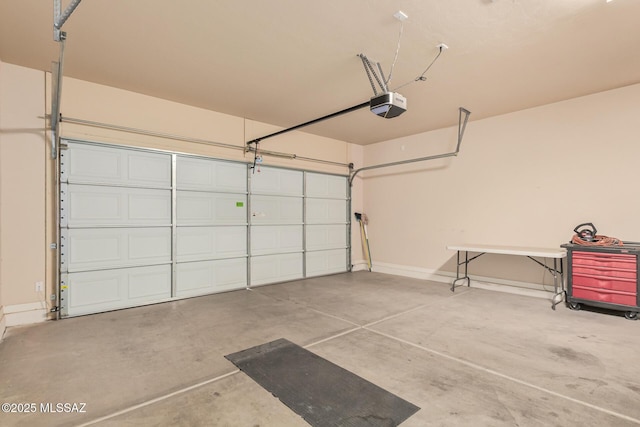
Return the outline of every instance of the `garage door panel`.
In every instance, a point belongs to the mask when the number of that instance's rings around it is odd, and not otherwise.
[[[170,229],[166,228],[160,229],[138,229],[132,232],[128,236],[128,253],[129,259],[135,262],[144,263],[148,264],[165,261],[169,262],[171,259],[171,238]]]
[[[171,204],[169,196],[166,192],[155,193],[139,192],[139,194],[129,194],[128,199],[128,205],[129,219],[138,223],[145,223],[149,221],[161,221],[171,217]]]
[[[308,225],[306,228],[306,250],[338,249],[347,247],[347,234],[345,225],[339,225]]]
[[[171,228],[145,228],[141,229],[129,228],[116,228],[114,229],[67,229],[62,231],[61,240],[61,264],[63,272],[85,271],[95,269],[114,268],[166,263],[171,262]]]
[[[104,268],[121,264],[124,257],[122,246],[121,239],[107,230],[81,229],[64,229],[61,233],[61,272],[87,270],[98,268]]]
[[[293,254],[285,254],[271,255],[252,257],[251,262],[251,285],[257,285],[280,282],[282,281],[299,279],[303,277],[303,253],[295,253]]]
[[[87,307],[99,305],[110,307],[115,306],[123,299],[126,284],[123,276],[119,272],[109,271],[108,273],[100,274],[102,272],[80,273],[74,273],[69,276],[67,288],[69,303],[69,309],[74,312],[76,308],[81,310]]]
[[[303,220],[303,199],[292,197],[266,196],[252,195],[251,200],[251,206],[252,216],[251,220],[252,224],[259,224],[264,225],[269,224],[273,225],[280,224],[302,224]]]
[[[337,250],[306,252],[306,273],[307,277],[331,274],[347,271],[347,249],[337,249]]]
[[[278,253],[297,252],[302,252],[303,248],[303,227],[301,226],[254,226],[251,230],[251,255],[261,255]]]
[[[329,224],[333,223],[340,224],[345,224],[347,221],[347,200],[323,199],[314,199],[310,198],[306,200],[306,223],[311,224]]]
[[[347,181],[346,177],[322,174],[314,173],[306,173],[306,180],[305,189],[307,198],[308,197],[347,199]]]
[[[203,295],[212,293],[246,288],[247,282],[247,269],[246,258],[236,259],[181,263],[176,266],[177,283],[176,296],[181,297]]]
[[[137,185],[154,187],[159,186],[169,188],[171,185],[171,156],[154,153],[146,153],[133,151],[129,156],[128,161],[127,185]]]
[[[242,257],[247,256],[247,245],[246,226],[232,226],[228,227],[178,227],[177,232],[177,262],[207,260],[223,258]]]
[[[167,188],[171,187],[171,154],[145,152],[123,148],[116,148],[74,143],[70,142],[67,150],[61,151],[61,181],[72,183],[88,183],[118,185],[137,187]]]
[[[110,187],[70,184],[61,187],[61,224],[67,227],[110,226],[159,226],[171,224],[171,190],[127,188]]]
[[[171,295],[171,271],[169,265],[156,268],[150,267],[135,269],[128,274],[128,301],[134,301],[140,299],[147,301],[156,298],[169,298]]]
[[[246,195],[218,193],[211,193],[187,191],[177,191],[177,223],[179,226],[186,225],[239,225],[247,223],[246,212]]]
[[[227,162],[204,159],[177,156],[177,188],[180,190],[192,190],[218,192],[227,192],[246,193],[247,189],[246,181],[247,168],[245,164],[236,164]]]
[[[280,195],[299,196],[303,196],[303,173],[299,171],[266,167],[261,167],[259,173],[255,173],[251,175],[251,190],[252,194],[261,194]]]
[[[121,150],[109,148],[87,146],[80,144],[69,144],[69,150],[61,150],[61,182],[94,182],[99,183],[103,182],[122,183],[124,180],[124,157]]]
[[[62,315],[73,316],[136,306],[137,305],[165,300],[171,296],[171,269],[169,264],[159,266],[153,266],[71,273],[64,275],[62,290]]]

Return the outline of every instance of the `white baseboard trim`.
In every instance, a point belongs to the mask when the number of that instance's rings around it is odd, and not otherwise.
[[[4,309],[3,306],[0,306],[0,341],[2,341],[4,334],[6,330],[6,321],[4,313]]]
[[[368,264],[366,260],[355,260],[357,261],[352,261],[352,267],[351,271],[353,272],[358,271],[368,271],[369,269]]]
[[[31,303],[6,306],[4,308],[5,327],[18,326],[43,322],[47,320],[47,310],[43,308],[43,304],[37,302],[35,303]]]
[[[446,272],[439,272],[435,270],[428,269],[410,266],[401,265],[377,262],[372,265],[372,271],[375,272],[419,279],[450,283],[452,278],[445,276]]]
[[[470,287],[510,293],[535,297],[549,300],[553,298],[553,286],[490,277],[471,275]],[[450,284],[455,277],[454,273],[409,266],[377,262],[373,264],[372,271],[376,272],[445,283]],[[466,282],[460,281],[457,286],[466,286]]]

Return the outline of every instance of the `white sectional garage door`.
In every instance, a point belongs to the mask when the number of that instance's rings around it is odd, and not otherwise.
[[[81,315],[307,277],[348,271],[348,189],[346,177],[263,166],[260,172],[253,173],[242,163],[163,152],[67,140],[66,148],[61,151],[60,184],[60,292],[62,317]]]

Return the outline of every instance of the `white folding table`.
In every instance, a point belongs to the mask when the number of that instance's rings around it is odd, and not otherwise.
[[[446,249],[457,251],[456,279],[452,281],[451,292],[455,290],[456,283],[463,280],[467,280],[467,286],[470,286],[470,278],[468,275],[468,264],[475,259],[487,253],[496,254],[525,256],[540,265],[552,274],[554,281],[554,295],[552,301],[552,309],[555,310],[555,306],[563,301],[564,291],[564,282],[563,263],[562,259],[566,257],[566,249],[560,247],[556,248],[523,247],[515,246],[488,245],[480,244],[464,244],[462,245],[449,245]],[[553,259],[553,268],[547,265],[535,258],[549,258]],[[464,276],[460,276],[460,267],[464,265]],[[478,253],[470,258],[469,258],[469,252]],[[464,252],[464,260],[461,262],[461,252]],[[558,295],[561,298],[556,302]]]

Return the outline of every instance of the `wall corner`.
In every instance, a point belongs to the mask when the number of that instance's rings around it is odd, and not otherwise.
[[[29,303],[25,304],[20,304],[9,306],[4,306],[3,309],[4,314],[3,318],[0,322],[4,322],[5,328],[10,327],[28,325],[47,321],[47,310],[44,308],[42,303]]]
[[[4,336],[6,329],[6,319],[5,319],[3,306],[0,305],[0,342],[1,342]]]

